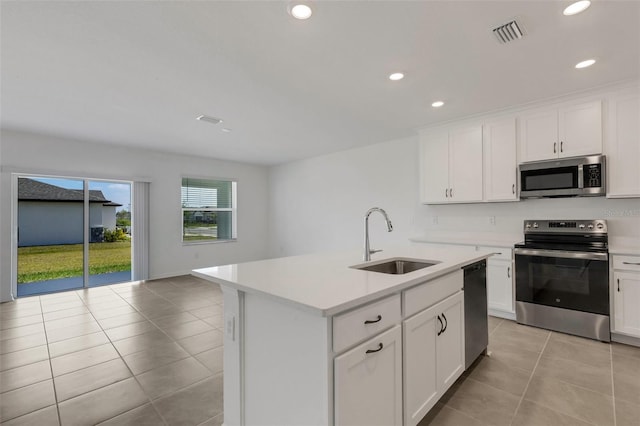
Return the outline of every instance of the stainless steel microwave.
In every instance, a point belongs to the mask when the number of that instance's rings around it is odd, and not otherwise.
[[[594,156],[577,157],[520,164],[519,168],[520,174],[520,198],[559,197],[590,196],[604,196],[606,192],[605,178],[606,172],[606,159],[604,155],[592,155]]]

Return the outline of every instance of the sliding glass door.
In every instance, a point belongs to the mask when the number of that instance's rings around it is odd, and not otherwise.
[[[93,286],[131,281],[131,216],[130,212],[131,200],[131,183],[100,181],[89,181],[89,229],[88,262],[89,266],[88,285]]]
[[[81,288],[84,286],[84,229],[83,180],[54,178],[19,177],[18,182],[18,227],[17,231],[18,257],[17,268],[18,296],[22,296]]]
[[[19,176],[18,180],[17,203],[17,296],[23,296],[55,292],[107,284],[130,281],[132,277],[131,234],[131,182],[121,182],[29,176]]]

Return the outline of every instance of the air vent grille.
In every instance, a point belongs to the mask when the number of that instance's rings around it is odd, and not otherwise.
[[[500,43],[506,43],[522,38],[524,34],[522,30],[520,25],[514,20],[493,29],[494,34]]]

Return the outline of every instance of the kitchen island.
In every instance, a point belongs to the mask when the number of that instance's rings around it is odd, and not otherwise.
[[[491,253],[426,248],[416,243],[384,250],[369,262],[363,262],[359,251],[298,256],[197,269],[192,274],[221,285],[224,301],[224,422],[225,426],[246,425],[416,425],[464,370],[464,336],[463,267],[489,257]],[[355,269],[363,265],[373,265],[396,258],[426,261],[435,265],[407,273],[397,275]]]

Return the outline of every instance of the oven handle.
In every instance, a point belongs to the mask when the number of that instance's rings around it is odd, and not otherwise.
[[[608,260],[608,253],[602,253],[581,252],[573,251],[551,250],[544,250],[520,248],[514,248],[514,254],[518,255],[539,256],[557,258],[588,259],[586,260],[600,260],[604,261]]]

